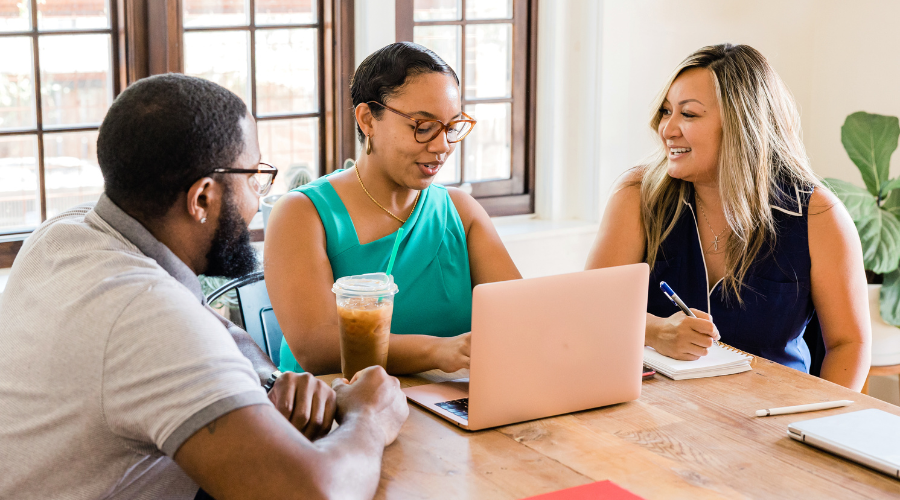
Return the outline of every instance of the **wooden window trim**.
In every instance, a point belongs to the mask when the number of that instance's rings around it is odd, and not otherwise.
[[[535,171],[535,137],[537,30],[537,0],[513,0],[514,17],[513,28],[513,47],[525,47],[525,54],[513,53],[513,99],[463,99],[464,103],[514,102],[512,126],[512,170],[510,179],[472,182],[472,194],[492,216],[516,215],[534,213]],[[491,20],[414,22],[414,0],[396,0],[395,34],[397,41],[413,41],[415,25],[438,25],[491,24],[504,21]],[[464,36],[461,45],[462,67],[458,69],[465,73],[465,41]],[[465,9],[466,2],[475,0],[461,0],[461,9]],[[527,15],[520,16],[521,11]]]
[[[45,133],[53,133],[87,131],[99,130],[99,124],[56,127],[45,127],[43,118],[40,65],[39,38],[45,36],[96,34],[106,34],[110,36],[110,51],[111,63],[110,67],[113,99],[117,96],[125,86],[121,56],[123,51],[121,34],[123,30],[122,0],[110,0],[109,5],[109,28],[58,30],[39,31],[37,0],[22,0],[30,3],[31,29],[24,31],[0,33],[0,37],[30,37],[32,42],[36,117],[34,128],[10,130],[0,132],[0,136],[37,136],[38,186],[41,224],[47,219],[47,195],[46,191],[44,137]],[[22,245],[23,241],[31,234],[30,230],[21,232],[0,234],[0,268],[10,267]]]
[[[150,75],[172,72],[184,72],[182,0],[110,0],[110,11],[112,38],[114,96],[133,82]],[[356,157],[355,121],[349,91],[350,82],[355,67],[354,52],[354,0],[317,0],[320,14],[319,44],[320,49],[320,84],[324,90],[320,100],[320,137],[326,138],[320,148],[320,158],[324,158],[324,174],[340,168],[344,159]],[[15,257],[30,232],[0,236],[0,268],[11,267]],[[260,230],[253,235],[254,241],[260,241],[263,237]],[[43,172],[41,168],[39,182],[43,192]],[[276,116],[267,116],[263,119],[272,119]]]

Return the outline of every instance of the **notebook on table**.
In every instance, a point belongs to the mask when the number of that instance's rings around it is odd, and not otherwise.
[[[867,409],[792,423],[788,427],[788,434],[791,438],[835,454],[900,479],[900,417],[877,409]]]
[[[752,356],[743,352],[720,343],[709,348],[707,355],[693,361],[677,360],[661,354],[651,347],[644,347],[644,364],[652,368],[665,376],[674,380],[681,380],[729,375],[749,371],[751,367]]]

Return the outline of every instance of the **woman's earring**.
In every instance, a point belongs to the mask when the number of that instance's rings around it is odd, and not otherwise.
[[[200,223],[203,224],[205,224],[207,220],[207,219],[208,218],[204,217],[200,219]]]
[[[366,136],[365,150],[366,154],[370,155],[372,151],[372,147],[371,142],[370,135]]]

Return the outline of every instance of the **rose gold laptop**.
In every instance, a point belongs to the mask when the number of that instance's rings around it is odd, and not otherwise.
[[[646,263],[560,275],[479,285],[474,288],[470,369],[470,378],[403,389],[411,401],[467,430],[478,430],[635,400],[640,396],[649,271]]]

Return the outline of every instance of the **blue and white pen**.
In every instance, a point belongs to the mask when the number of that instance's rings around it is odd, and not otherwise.
[[[696,316],[688,307],[683,301],[666,282],[662,281],[660,284],[660,288],[666,297],[676,306],[680,308],[685,315],[696,318]],[[718,341],[714,340],[714,344],[718,345]]]

